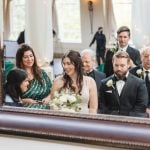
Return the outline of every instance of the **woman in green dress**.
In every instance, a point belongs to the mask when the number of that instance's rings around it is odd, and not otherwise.
[[[21,96],[24,107],[34,108],[45,109],[49,109],[49,105],[48,105],[50,98],[50,92],[52,84],[50,79],[44,70],[41,69],[37,64],[36,56],[35,55],[33,50],[29,45],[25,44],[23,44],[18,50],[16,54],[16,66],[19,68],[26,70],[29,80],[30,83],[27,91]]]

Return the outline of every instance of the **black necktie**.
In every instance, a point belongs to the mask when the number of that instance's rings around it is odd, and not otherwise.
[[[149,80],[149,76],[148,78],[149,71],[145,71],[146,75],[145,78],[146,86],[148,86]]]

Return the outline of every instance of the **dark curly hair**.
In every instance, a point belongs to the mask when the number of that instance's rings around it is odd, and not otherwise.
[[[78,93],[81,94],[82,87],[83,81],[83,65],[80,54],[79,52],[72,50],[71,50],[65,54],[62,58],[62,66],[63,64],[63,60],[67,57],[69,58],[71,63],[75,66],[75,70],[77,74],[77,78],[76,82],[79,89]],[[62,88],[61,87],[60,91],[64,88],[69,88],[67,87],[71,88],[71,90],[75,92],[75,87],[72,85],[73,83],[72,79],[65,73],[65,72],[64,70],[63,81],[64,79],[64,84]]]
[[[24,54],[26,51],[31,51],[34,57],[34,63],[32,67],[33,71],[33,74],[36,80],[40,83],[42,82],[41,79],[42,81],[41,76],[41,70],[37,64],[37,60],[35,54],[33,50],[30,46],[26,44],[22,44],[21,47],[18,48],[16,55],[16,65],[18,68],[25,69],[23,63],[22,62]]]
[[[25,70],[21,69],[14,69],[10,71],[7,76],[7,81],[5,85],[4,84],[4,88],[5,94],[8,94],[13,100],[13,101],[17,103],[18,101],[19,103],[19,97],[21,96],[22,92],[20,88],[21,83],[27,78],[27,74]]]

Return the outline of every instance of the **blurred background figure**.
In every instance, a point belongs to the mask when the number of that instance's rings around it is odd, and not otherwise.
[[[25,43],[25,30],[21,32],[20,33],[18,37],[17,42],[19,45]]]
[[[99,27],[97,32],[95,34],[89,46],[91,47],[93,45],[96,40],[96,55],[97,61],[98,67],[99,65],[104,63],[104,58],[106,47],[106,38],[104,34],[103,33],[103,28],[101,27]]]

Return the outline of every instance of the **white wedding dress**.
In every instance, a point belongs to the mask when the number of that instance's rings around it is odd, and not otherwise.
[[[81,96],[80,94],[81,98],[81,102],[80,104],[81,108],[81,111],[79,112],[84,113],[89,113],[89,108],[88,108],[90,96],[90,89],[94,89],[93,90],[95,89],[91,87],[93,86],[92,82],[93,84],[93,80],[92,78],[87,76],[83,76],[83,86],[81,92]],[[62,88],[63,83],[62,76],[57,77],[55,80],[58,80],[56,81],[60,83],[59,84]]]

